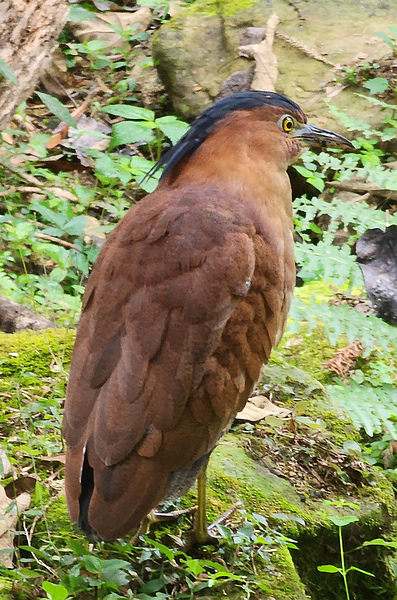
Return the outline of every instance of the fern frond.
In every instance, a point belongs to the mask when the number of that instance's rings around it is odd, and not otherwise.
[[[344,335],[351,344],[359,338],[365,347],[364,357],[368,357],[375,347],[388,356],[391,351],[396,352],[397,346],[397,329],[373,315],[366,315],[349,306],[330,306],[324,302],[320,304],[313,302],[309,304],[294,296],[289,317],[294,321],[293,331],[297,333],[299,329],[299,323],[308,322],[309,331],[313,331],[319,324],[323,326],[332,345],[337,345],[338,341]]]
[[[348,281],[351,286],[363,286],[363,280],[362,275],[354,256],[351,254],[348,246],[337,247],[325,242],[321,241],[315,246],[303,243],[295,245],[295,255],[297,264],[301,266],[301,270],[299,276],[306,281],[310,281],[322,279],[326,281],[331,281],[340,287]]]
[[[359,429],[363,428],[368,436],[372,437],[376,434],[388,432],[393,439],[397,439],[397,425],[396,421],[397,409],[397,389],[389,385],[374,388],[369,386],[353,383],[348,386],[328,386],[328,391],[332,399],[342,406],[347,415],[351,418],[356,428]]]

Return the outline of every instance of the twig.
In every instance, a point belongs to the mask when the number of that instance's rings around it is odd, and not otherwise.
[[[380,196],[385,198],[389,200],[397,200],[397,192],[394,190],[390,190],[385,188],[381,188],[378,184],[374,182],[370,182],[354,181],[345,180],[343,181],[326,181],[326,187],[331,187],[336,189],[341,190],[362,194],[368,193]]]
[[[30,550],[31,554],[35,561],[50,572],[53,576],[58,577],[58,573],[43,561],[37,557],[33,550]],[[23,524],[22,524],[27,540],[27,545],[32,548],[31,539],[28,529],[27,529],[25,520],[23,518]]]
[[[288,4],[294,8],[298,15],[298,18],[301,20],[306,20],[306,17],[304,16],[303,15],[297,3],[298,2],[292,1],[294,0],[289,0],[288,3]]]
[[[0,156],[0,164],[6,169],[16,174],[27,181],[33,185],[38,186],[42,188],[45,184],[41,182],[33,176],[25,173],[19,168],[13,165],[5,158]]]
[[[51,498],[47,504],[42,507],[40,515],[36,515],[33,520],[32,524],[29,531],[27,531],[27,528],[24,528],[29,541],[29,546],[33,536],[34,531],[37,523],[47,511],[50,506],[61,496],[64,494],[64,489],[61,489],[55,496],[51,497]]]
[[[63,246],[67,248],[78,250],[77,246],[71,243],[49,235],[38,232],[36,232],[35,235],[38,238],[53,242],[59,245]]]
[[[296,48],[300,50],[305,54],[314,59],[334,68],[340,68],[340,65],[335,65],[337,64],[331,62],[324,58],[315,51],[309,48],[304,44],[278,31],[275,32],[276,37],[282,40]]]

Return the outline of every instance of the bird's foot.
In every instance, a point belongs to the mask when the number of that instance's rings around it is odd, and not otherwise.
[[[181,516],[188,516],[195,513],[199,507],[196,505],[186,509],[182,509],[168,512],[164,512],[153,510],[149,513],[148,517],[151,523],[172,521],[177,519]]]
[[[129,542],[134,546],[138,541],[139,537],[149,532],[150,525],[154,523],[167,522],[171,521],[176,520],[181,516],[190,515],[196,512],[198,507],[196,505],[192,507],[168,512],[164,512],[158,511],[154,509],[150,511],[146,517],[142,520],[136,532]]]
[[[185,549],[188,550],[194,546],[208,544],[218,544],[222,537],[217,529],[217,526],[226,523],[233,513],[242,506],[243,502],[239,501],[234,504],[215,521],[207,527],[206,524],[195,523],[195,526],[189,540],[185,546]]]

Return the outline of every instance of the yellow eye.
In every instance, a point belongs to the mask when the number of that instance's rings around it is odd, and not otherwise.
[[[281,123],[281,128],[284,132],[288,133],[292,131],[294,129],[295,123],[293,117],[292,117],[288,115],[282,118]]]

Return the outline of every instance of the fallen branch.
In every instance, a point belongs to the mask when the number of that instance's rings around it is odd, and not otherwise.
[[[312,58],[334,68],[340,68],[340,65],[333,63],[317,53],[315,50],[311,49],[304,44],[278,31],[275,35],[277,38],[282,40],[296,48],[311,58]]]
[[[46,241],[50,241],[57,244],[67,248],[72,249],[78,250],[77,246],[72,243],[62,240],[56,237],[38,232],[36,232],[35,235],[38,238],[46,240]]]
[[[374,182],[364,182],[356,181],[352,182],[348,180],[343,181],[336,181],[326,182],[326,186],[329,188],[334,188],[340,190],[352,192],[360,194],[364,194],[368,193],[383,197],[389,199],[397,201],[397,191],[383,188],[380,188],[378,184]]]

